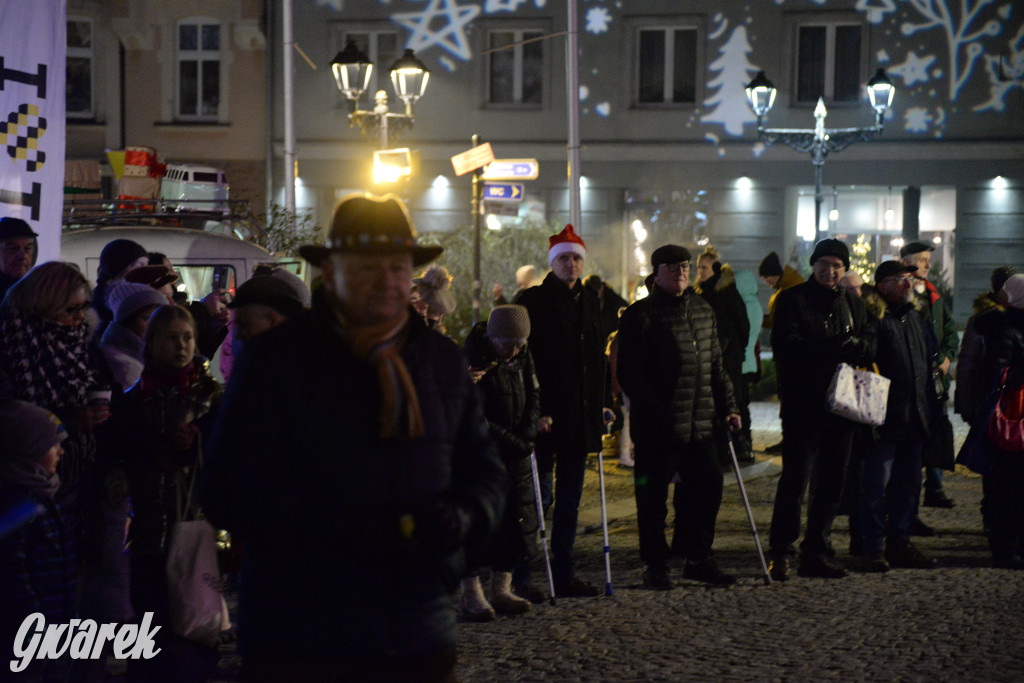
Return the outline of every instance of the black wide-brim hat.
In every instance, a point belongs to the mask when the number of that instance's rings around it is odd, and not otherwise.
[[[376,254],[400,251],[409,252],[412,256],[414,266],[420,266],[434,260],[444,251],[440,246],[422,246],[418,244],[417,236],[406,206],[399,197],[391,193],[381,196],[365,193],[353,193],[341,199],[335,207],[330,232],[325,246],[305,245],[299,248],[300,255],[314,265],[320,265],[332,252]]]

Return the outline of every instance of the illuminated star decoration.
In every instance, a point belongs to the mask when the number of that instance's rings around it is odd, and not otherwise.
[[[890,67],[888,71],[901,77],[908,87],[919,81],[926,83],[929,79],[928,69],[936,59],[934,55],[919,57],[912,50],[908,55],[904,63],[899,65]]]
[[[415,51],[420,51],[434,45],[441,47],[462,60],[468,61],[471,57],[464,29],[481,11],[477,5],[458,6],[454,0],[431,0],[429,5],[422,13],[397,13],[391,16],[394,22],[412,31],[405,47]],[[436,31],[430,31],[430,24],[436,17],[446,17],[448,21],[447,25]]]

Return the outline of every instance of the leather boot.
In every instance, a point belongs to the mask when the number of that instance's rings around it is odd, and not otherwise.
[[[530,611],[532,607],[530,601],[516,595],[511,590],[511,572],[501,572],[493,571],[492,576],[492,598],[491,603],[495,611],[500,614],[507,615],[521,614]]]
[[[462,579],[461,584],[462,593],[460,600],[460,612],[468,621],[480,622],[492,621],[495,617],[495,611],[485,598],[479,576],[474,576]]]

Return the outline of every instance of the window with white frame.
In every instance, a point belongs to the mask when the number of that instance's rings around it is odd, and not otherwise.
[[[542,30],[522,29],[518,30],[492,30],[488,35],[488,103],[492,105],[525,105],[539,107],[543,102],[543,41],[539,39],[545,34]]]
[[[94,48],[93,23],[87,19],[69,17],[66,22],[67,36],[65,104],[67,118],[94,118],[93,82]]]
[[[637,31],[636,85],[635,100],[638,105],[671,104],[694,104],[697,97],[697,47],[698,35],[695,27],[643,27]]]
[[[820,96],[829,103],[855,102],[859,99],[862,83],[862,29],[859,24],[843,23],[808,23],[797,26],[796,102],[814,104]]]
[[[366,31],[348,31],[343,33],[341,42],[342,46],[350,39],[354,41],[358,48],[363,51],[374,65],[367,91],[368,96],[371,102],[375,93],[382,89],[389,92],[389,97],[393,97],[389,83],[390,76],[388,70],[401,55],[397,31],[369,30]]]
[[[221,28],[218,22],[204,20],[189,20],[178,23],[177,48],[177,118],[188,120],[217,120],[221,96]]]

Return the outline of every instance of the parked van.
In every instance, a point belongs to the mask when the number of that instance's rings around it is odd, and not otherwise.
[[[160,192],[160,199],[181,201],[166,202],[166,206],[173,207],[179,211],[216,211],[227,213],[228,209],[229,188],[225,174],[221,169],[193,164],[169,163],[166,168],[166,172],[161,181]]]

